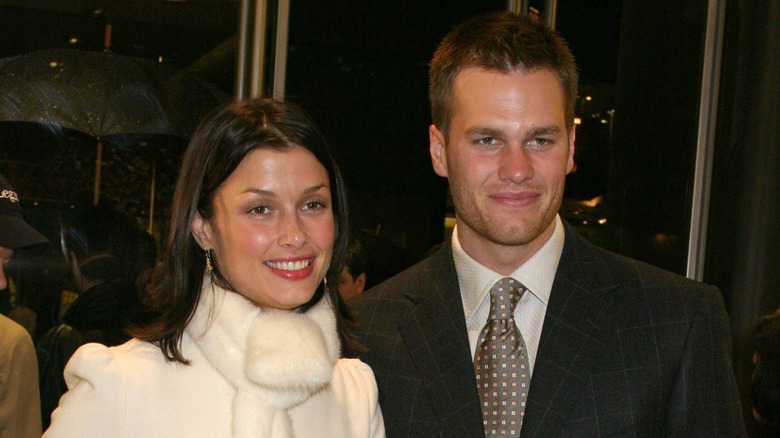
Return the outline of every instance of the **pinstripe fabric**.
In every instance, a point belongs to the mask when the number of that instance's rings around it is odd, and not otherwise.
[[[730,360],[731,344],[726,313],[719,290],[605,251],[587,243],[566,223],[566,239],[543,327],[524,418],[521,437],[664,437],[745,437],[738,396]],[[371,365],[376,375],[388,438],[411,437],[473,438],[483,435],[479,401],[451,249],[448,243],[437,254],[349,302],[360,320],[356,335],[370,350],[360,357]]]

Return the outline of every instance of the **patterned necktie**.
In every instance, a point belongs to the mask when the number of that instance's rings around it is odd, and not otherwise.
[[[498,281],[490,290],[491,300],[490,313],[487,322],[480,335],[474,361],[478,388],[482,405],[484,426],[487,437],[502,436],[519,436],[530,381],[529,364],[523,339],[514,321],[514,309],[526,289],[514,279],[507,277]]]

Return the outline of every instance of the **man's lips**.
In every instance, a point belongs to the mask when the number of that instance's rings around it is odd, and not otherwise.
[[[285,279],[298,280],[306,278],[312,273],[314,266],[314,257],[306,257],[308,258],[284,260],[270,260],[263,263],[275,274]]]
[[[488,198],[493,201],[498,203],[510,206],[523,206],[531,204],[537,201],[540,196],[539,192],[533,191],[524,191],[522,192],[499,192],[488,195]]]

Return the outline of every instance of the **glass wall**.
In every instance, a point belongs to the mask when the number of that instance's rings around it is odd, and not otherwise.
[[[636,0],[558,0],[555,25],[571,45],[581,71],[577,134],[576,170],[568,179],[562,215],[595,243],[678,272],[685,273],[706,19],[706,2],[687,1],[670,6]],[[0,69],[7,68],[27,53],[42,49],[76,50],[130,57],[155,79],[162,100],[188,115],[173,114],[169,131],[145,132],[122,126],[105,132],[93,127],[62,125],[56,129],[26,122],[0,122],[0,170],[18,186],[29,215],[99,200],[118,204],[159,235],[182,150],[195,120],[220,101],[229,100],[234,93],[239,1],[163,1],[159,0],[86,2],[20,0],[0,2],[0,25],[5,30],[0,41]],[[508,7],[505,0],[450,2],[414,1],[374,2],[296,0],[291,2],[285,97],[303,105],[322,128],[331,143],[348,184],[355,233],[375,242],[386,260],[387,275],[413,263],[446,238],[453,211],[447,197],[446,182],[432,172],[428,150],[427,65],[438,42],[454,25],[472,15]],[[91,114],[111,109],[95,101],[85,109]],[[54,216],[42,215],[52,234],[56,233]],[[529,3],[545,13],[546,0]]]

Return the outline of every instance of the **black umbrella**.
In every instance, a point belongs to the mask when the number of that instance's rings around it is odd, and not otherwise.
[[[97,150],[94,197],[95,204],[99,200],[102,144],[107,137],[118,135],[171,135],[185,137],[189,135],[202,117],[214,107],[227,100],[228,96],[193,76],[158,63],[118,55],[111,52],[94,52],[71,49],[46,49],[32,52],[10,58],[0,59],[0,120],[34,122],[53,125],[80,131],[96,138]]]

